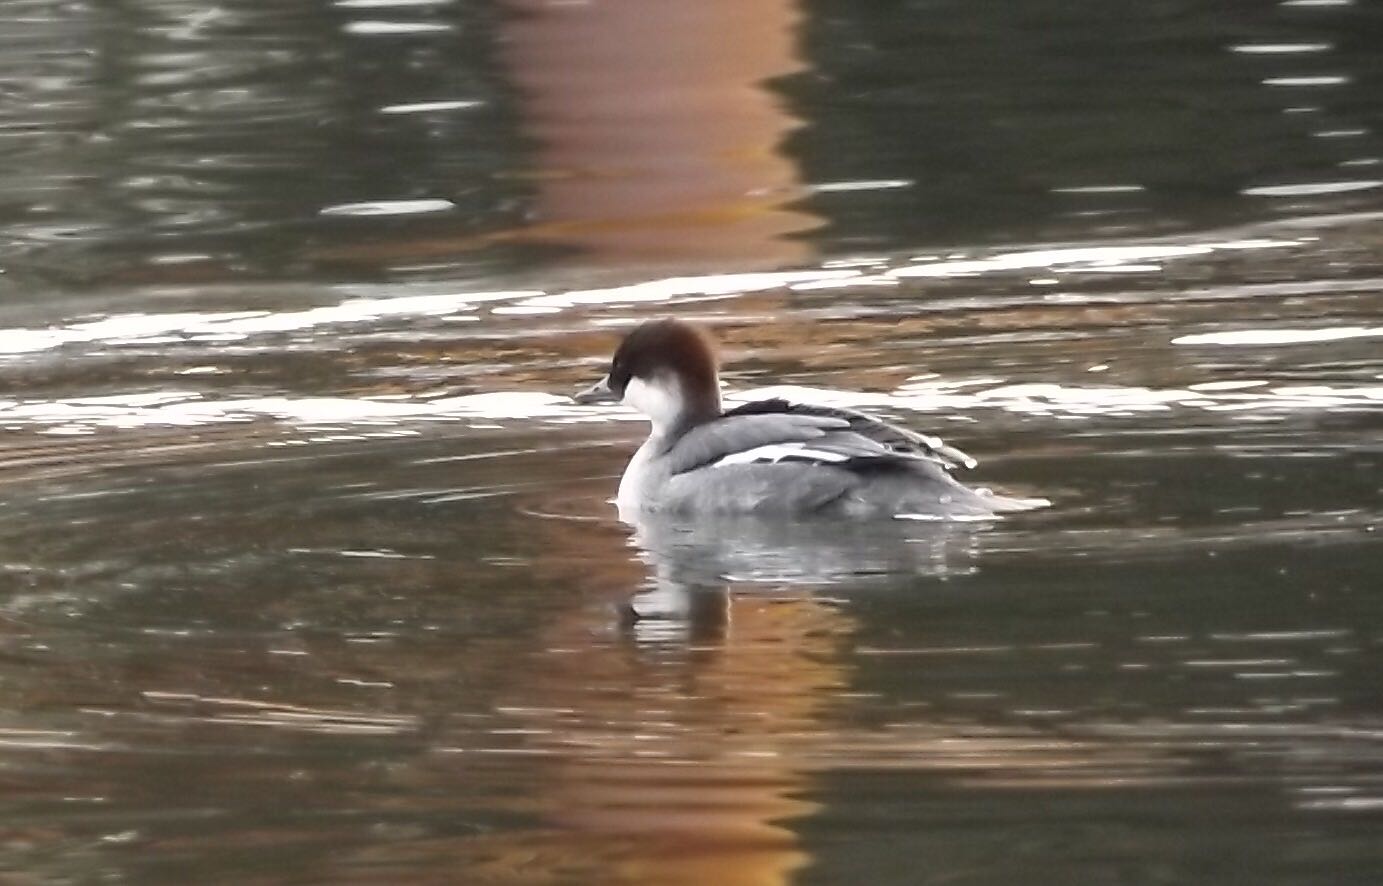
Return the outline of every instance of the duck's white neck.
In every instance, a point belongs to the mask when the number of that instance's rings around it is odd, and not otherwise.
[[[626,386],[623,402],[649,418],[651,425],[650,439],[659,439],[684,430],[697,422],[709,419],[720,413],[719,389],[715,389],[708,395],[688,396],[676,376],[662,375],[649,380],[636,377],[630,379]]]

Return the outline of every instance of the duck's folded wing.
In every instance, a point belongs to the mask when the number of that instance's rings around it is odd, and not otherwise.
[[[829,435],[835,436],[849,429],[849,422],[840,417],[785,414],[753,414],[728,416],[697,426],[680,437],[665,455],[670,475],[676,475],[731,459],[753,460],[747,454],[770,447],[802,448]]]
[[[857,473],[900,468],[917,472],[925,476],[945,476],[947,465],[939,460],[919,453],[894,449],[856,431],[842,418],[830,416],[809,416],[786,414],[762,414],[726,417],[697,427],[679,439],[667,456],[671,477],[706,468],[720,469],[740,465],[823,465],[841,468]]]
[[[851,430],[848,423],[838,418],[765,414],[731,417],[702,426],[684,436],[675,447],[676,466],[660,493],[659,508],[670,512],[707,513],[781,513],[803,515],[842,509],[840,513],[890,515],[943,504],[953,509],[988,512],[983,503],[971,503],[979,496],[954,480],[939,460],[912,453],[896,451]]]
[[[877,442],[891,451],[929,458],[949,469],[974,468],[978,462],[969,455],[934,436],[921,434],[858,411],[842,407],[794,403],[778,397],[743,404],[726,412],[725,417],[778,415],[831,418],[845,421],[850,430],[861,436]]]

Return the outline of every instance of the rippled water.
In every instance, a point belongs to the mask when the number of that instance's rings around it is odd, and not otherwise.
[[[113,5],[16,0],[0,12],[0,470],[5,492],[0,534],[0,872],[16,883],[783,883],[1376,883],[1383,875],[1383,729],[1379,530],[1383,497],[1383,221],[1377,201],[1377,11],[1348,3],[1296,2],[1232,13],[1157,2],[1115,14],[1095,5],[833,4],[666,4],[631,19],[624,5],[345,0],[319,9],[159,0]],[[842,526],[617,521],[608,499],[643,426],[622,410],[573,404],[627,327],[669,313],[705,322],[722,342],[730,400],[777,394],[866,408],[943,437],[981,459],[973,482],[1052,499],[1052,508],[995,523]]]

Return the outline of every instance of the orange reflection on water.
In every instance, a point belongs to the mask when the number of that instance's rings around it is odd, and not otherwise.
[[[771,600],[703,590],[709,597],[690,627],[693,637],[630,646],[581,643],[589,628],[572,622],[554,629],[565,636],[551,638],[570,652],[552,663],[560,665],[536,684],[545,688],[529,697],[580,712],[578,721],[554,730],[548,739],[561,749],[553,774],[549,815],[576,851],[608,853],[619,882],[766,886],[783,883],[809,860],[788,822],[814,813],[817,804],[796,798],[809,786],[810,773],[799,750],[822,729],[823,701],[836,695],[847,681],[835,649],[853,625],[840,612],[809,597]]]
[[[556,882],[574,874],[591,882],[771,886],[785,883],[810,860],[790,822],[812,815],[819,805],[799,797],[811,786],[812,766],[804,752],[828,727],[828,705],[853,679],[840,657],[855,629],[855,621],[838,606],[792,588],[747,592],[722,585],[697,586],[649,576],[649,567],[631,554],[627,531],[606,521],[542,521],[543,553],[532,562],[534,581],[581,591],[546,624],[505,667],[505,685],[495,693],[496,711],[516,729],[513,756],[491,757],[472,742],[436,757],[438,777],[448,780],[478,760],[516,766],[543,789],[518,809],[541,822],[535,829],[477,837],[458,847],[469,866],[484,858],[485,882]],[[635,604],[645,618],[619,628],[607,621],[633,590],[643,588]],[[664,605],[683,613],[669,618]]]
[[[536,224],[515,236],[577,247],[599,264],[789,263],[800,260],[806,250],[788,235],[813,225],[812,217],[781,207],[796,192],[797,173],[776,147],[796,123],[762,87],[763,81],[798,69],[793,36],[798,15],[793,0],[700,0],[690,3],[609,0],[597,3],[550,3],[543,0],[508,0],[516,14],[506,27],[505,57],[518,88],[529,132],[541,143],[536,169]]]

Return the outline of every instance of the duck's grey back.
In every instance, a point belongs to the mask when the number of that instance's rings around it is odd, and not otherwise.
[[[941,517],[976,517],[1013,509],[1007,500],[969,489],[950,476],[940,459],[898,451],[853,429],[850,420],[840,415],[810,415],[773,411],[731,414],[696,427],[675,440],[662,457],[666,471],[648,497],[648,506],[673,513],[751,513],[792,515],[891,516],[912,513]]]

